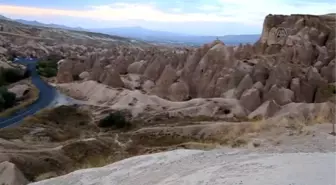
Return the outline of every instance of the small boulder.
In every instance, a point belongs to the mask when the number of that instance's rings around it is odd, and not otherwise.
[[[135,62],[129,65],[127,69],[127,71],[128,73],[141,74],[145,71],[147,63],[146,61],[142,60],[141,61]]]
[[[252,111],[256,109],[261,103],[260,92],[258,89],[252,88],[247,90],[241,95],[240,102],[243,107],[250,111]]]
[[[25,185],[29,183],[29,182],[25,177],[21,171],[16,167],[16,165],[7,161],[0,163],[0,184],[3,185]]]
[[[300,79],[298,78],[293,78],[290,85],[290,88],[294,93],[295,98],[294,96],[295,101],[301,101],[299,100],[303,98],[300,98],[301,93],[300,88]]]
[[[260,82],[256,82],[253,86],[253,88],[257,89],[261,91],[264,87],[264,85]]]
[[[284,105],[293,102],[294,98],[294,92],[289,89],[282,87],[280,88],[276,86],[278,85],[273,85],[269,92],[266,94],[265,99],[266,100],[275,100],[276,103],[280,105]]]
[[[155,83],[154,82],[150,80],[147,80],[143,83],[142,88],[143,90],[148,93],[152,91],[152,90],[155,86]]]
[[[222,94],[221,97],[226,98],[233,99],[237,98],[236,97],[235,93],[236,89],[231,89],[227,91]]]
[[[16,95],[16,99],[20,99],[24,98],[25,95],[29,92],[30,88],[28,85],[24,84],[18,84],[20,85],[16,85],[9,89],[7,90],[10,92],[14,93]]]
[[[89,79],[90,75],[90,73],[86,71],[85,71],[81,73],[80,72],[79,77],[82,81],[83,80]]]
[[[102,75],[101,75],[99,80],[104,84],[109,86],[117,88],[125,86],[118,72],[114,70],[111,66],[106,66],[104,71]]]
[[[239,98],[240,98],[240,97],[245,90],[250,89],[253,85],[253,81],[249,74],[245,75],[243,79],[241,81],[236,89],[236,97]]]
[[[189,99],[189,89],[186,83],[182,81],[178,81],[180,82],[176,82],[170,86],[168,91],[169,93],[169,99],[173,101],[183,101]]]
[[[251,113],[248,116],[249,119],[253,119],[258,117],[267,118],[272,117],[275,113],[281,109],[281,106],[277,104],[274,100],[270,100],[265,102],[255,110]]]
[[[322,68],[324,64],[320,61],[317,61],[314,65],[315,68],[319,70],[321,70],[321,68]]]

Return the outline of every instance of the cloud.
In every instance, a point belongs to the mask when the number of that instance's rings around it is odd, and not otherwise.
[[[235,22],[232,18],[224,16],[219,16],[214,13],[194,13],[172,12],[166,12],[161,10],[150,4],[136,4],[118,3],[108,5],[94,6],[89,9],[83,10],[72,10],[52,9],[48,8],[26,7],[20,6],[0,5],[0,12],[10,15],[33,16],[68,16],[80,18],[88,18],[97,20],[110,21],[137,20],[141,20],[157,22],[231,22],[229,21]]]
[[[205,4],[207,5],[203,5],[198,8],[199,10],[204,11],[218,11],[222,8],[221,7],[213,5],[211,5]]]
[[[30,7],[7,5],[0,5],[0,12],[5,15],[26,16],[37,16],[41,17],[52,16],[66,16],[104,21],[114,21],[141,20],[164,23],[169,22],[181,23],[184,22],[232,22],[251,25],[261,25],[262,22],[265,16],[270,13],[275,14],[290,14],[294,13],[315,14],[323,14],[333,12],[335,12],[336,2],[329,3],[316,1],[306,1],[272,0],[218,0],[214,3],[201,4],[194,4],[198,7],[188,7],[188,10],[179,4],[178,7],[168,7],[169,12],[159,8],[155,3],[115,3],[106,5],[94,6],[81,10]]]
[[[336,12],[336,1],[325,2],[318,0],[303,1],[301,0],[271,0],[273,1],[267,0],[217,0],[222,8],[219,11],[218,15],[227,16],[232,16],[239,20],[244,18],[252,24],[260,22],[266,15],[270,14],[310,14],[319,15],[334,12]]]

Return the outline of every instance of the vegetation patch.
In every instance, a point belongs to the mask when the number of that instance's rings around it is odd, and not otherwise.
[[[7,128],[0,130],[0,137],[5,138],[18,139],[22,139],[26,136],[29,136],[30,140],[38,141],[53,142],[60,142],[75,138],[79,138],[81,136],[86,137],[90,137],[99,130],[94,124],[91,124],[91,118],[88,112],[82,110],[74,106],[62,106],[51,109],[46,109],[41,111],[36,114],[25,119],[20,125],[16,127],[11,129]],[[15,137],[15,133],[23,133],[16,136]],[[29,133],[33,131],[33,135]]]
[[[16,82],[24,79],[30,76],[31,75],[27,72],[26,72],[23,74],[19,69],[9,68],[4,68],[0,67],[0,86],[5,86]]]
[[[57,61],[53,60],[48,60],[46,61],[40,61],[38,62],[36,67],[39,75],[48,78],[53,77],[57,75],[58,69]]]
[[[318,89],[318,93],[320,94],[320,100],[318,101],[322,102],[332,100],[330,101],[335,101],[336,91],[336,85],[334,84],[329,84],[324,87],[322,87]]]
[[[138,146],[153,147],[164,146],[181,145],[184,143],[202,143],[207,145],[205,146],[209,146],[224,145],[234,147],[239,147],[247,144],[251,134],[257,134],[263,131],[267,131],[273,128],[275,125],[268,123],[265,121],[256,121],[254,122],[243,122],[239,123],[231,122],[224,122],[213,124],[210,123],[201,125],[197,124],[193,124],[182,126],[167,126],[151,128],[144,128],[133,132],[132,139]],[[205,145],[196,145],[201,148]]]
[[[111,113],[106,117],[102,119],[98,122],[98,126],[104,128],[110,128],[121,129],[125,129],[130,128],[131,125],[129,121],[127,121],[125,113],[124,113],[120,111],[116,111],[116,112]]]

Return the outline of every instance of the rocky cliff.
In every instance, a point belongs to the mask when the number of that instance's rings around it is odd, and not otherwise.
[[[293,102],[305,102],[309,103],[326,101],[335,95],[335,75],[334,71],[335,63],[335,14],[318,16],[308,15],[269,15],[265,18],[261,38],[253,45],[228,46],[218,40],[198,48],[145,48],[113,47],[97,52],[90,52],[80,59],[65,59],[60,66],[58,77],[58,82],[69,82],[73,81],[70,74],[74,74],[82,76],[89,76],[84,80],[89,79],[114,87],[125,87],[131,89],[142,89],[147,93],[156,95],[174,101],[182,101],[194,98],[204,98],[217,97],[238,99],[247,110],[252,111],[256,109],[264,102],[274,100],[276,104],[283,105]],[[137,85],[131,87],[124,84],[125,79],[130,79],[129,75],[138,76]]]

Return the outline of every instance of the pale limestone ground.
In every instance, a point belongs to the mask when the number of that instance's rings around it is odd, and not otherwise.
[[[242,150],[233,150],[229,151],[220,149],[206,152],[195,150],[177,150],[169,152],[155,154],[130,158],[105,167],[77,171],[64,176],[31,184],[32,185],[102,185],[207,185],[315,185],[319,184],[328,185],[335,185],[335,153],[285,153],[281,154],[277,153],[252,153]]]

